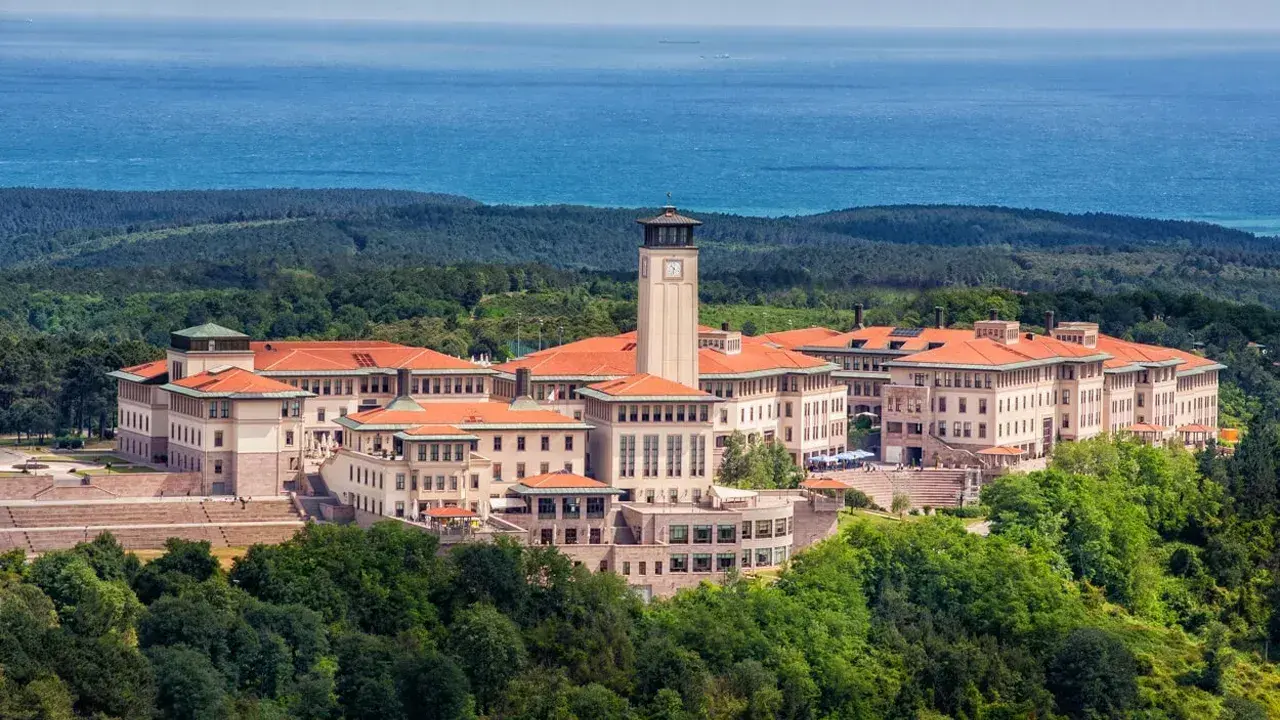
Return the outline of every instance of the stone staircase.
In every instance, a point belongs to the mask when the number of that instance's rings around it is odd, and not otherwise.
[[[955,507],[960,506],[968,472],[964,469],[876,470],[869,471],[858,469],[822,473],[821,476],[843,481],[867,494],[874,503],[886,509],[890,508],[895,494],[906,494],[911,497],[913,509],[924,506],[939,507]]]

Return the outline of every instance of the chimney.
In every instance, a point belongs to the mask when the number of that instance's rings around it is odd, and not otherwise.
[[[1051,335],[1055,326],[1055,314],[1053,310],[1047,310],[1044,314],[1044,319],[1045,335]]]
[[[397,378],[396,393],[397,397],[410,397],[410,377],[411,371],[406,368],[397,369]]]
[[[934,327],[940,329],[944,327],[944,308],[941,306],[935,306],[934,311]]]
[[[854,329],[862,329],[864,326],[864,322],[863,317],[864,307],[862,303],[858,303],[854,305],[855,319]]]
[[[989,320],[995,321],[999,319],[998,310],[995,308],[989,308]]]
[[[730,330],[730,323],[726,322],[722,322],[721,325],[721,331],[725,332],[729,332]]]
[[[514,397],[518,398],[530,396],[530,390],[531,370],[527,368],[518,368],[516,371]]]

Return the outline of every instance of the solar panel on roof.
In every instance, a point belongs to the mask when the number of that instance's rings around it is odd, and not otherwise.
[[[373,367],[377,365],[371,355],[367,353],[353,353],[353,357],[359,367]]]
[[[889,334],[890,336],[899,337],[917,337],[923,332],[923,328],[904,328],[900,327],[898,328],[894,328]]]

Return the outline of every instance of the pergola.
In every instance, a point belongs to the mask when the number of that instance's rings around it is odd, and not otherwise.
[[[1214,428],[1201,424],[1187,424],[1176,428],[1177,431],[1185,445],[1192,445],[1198,448],[1204,447],[1208,441],[1214,438],[1215,432]]]
[[[1162,443],[1164,441],[1167,428],[1163,426],[1146,423],[1136,423],[1126,429],[1145,443],[1154,445]]]
[[[976,454],[988,459],[993,467],[1006,467],[1017,464],[1026,451],[1021,448],[1013,446],[994,446],[976,451]]]
[[[474,512],[465,508],[452,506],[428,508],[424,513],[429,528],[438,532],[457,532],[474,528],[478,515]]]

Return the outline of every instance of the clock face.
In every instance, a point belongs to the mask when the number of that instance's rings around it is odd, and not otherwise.
[[[665,261],[664,277],[669,278],[681,278],[683,271],[683,264],[681,260],[677,259],[669,259]]]

